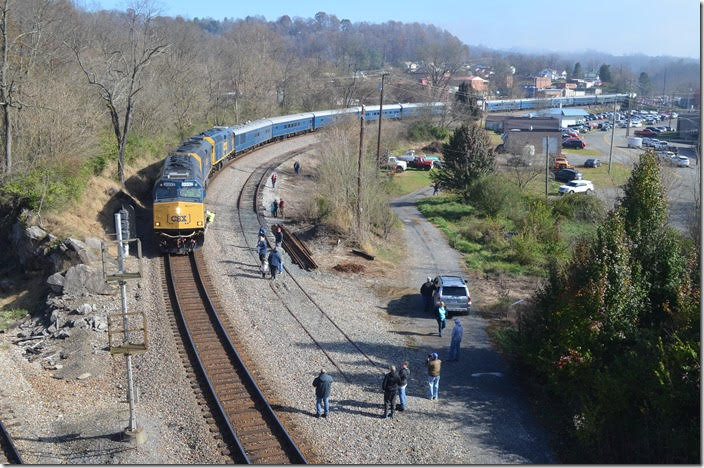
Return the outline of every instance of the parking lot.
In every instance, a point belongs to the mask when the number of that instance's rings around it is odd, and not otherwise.
[[[670,222],[676,228],[684,231],[692,221],[696,209],[695,200],[698,189],[698,160],[693,146],[681,144],[672,144],[678,148],[678,154],[686,156],[690,159],[690,167],[676,167],[664,164],[664,181],[670,200]],[[590,157],[601,159],[603,164],[608,164],[611,135],[611,130],[603,131],[596,129],[580,136],[586,143],[586,149],[596,150],[599,155],[578,155],[579,150],[572,152],[568,155],[570,162],[582,171],[585,179],[589,179],[588,173],[589,169],[583,170],[584,161]],[[616,126],[614,136],[613,161],[631,168],[638,160],[639,156],[644,150],[627,147],[626,129]],[[621,189],[601,191],[596,186],[596,193],[612,204],[622,193]],[[668,119],[656,125],[670,125]],[[631,128],[628,136],[633,136],[633,132],[638,129]],[[673,119],[671,125],[676,128],[676,119]]]

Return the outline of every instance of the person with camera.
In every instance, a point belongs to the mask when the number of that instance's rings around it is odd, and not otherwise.
[[[438,392],[441,368],[441,364],[442,362],[439,358],[437,353],[433,353],[428,355],[427,362],[428,375],[429,395],[429,399],[434,400],[438,400]]]

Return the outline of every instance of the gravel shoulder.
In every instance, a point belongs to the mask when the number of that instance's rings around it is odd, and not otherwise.
[[[426,275],[444,269],[445,252],[434,263],[412,257],[395,272],[371,264],[363,275],[334,273],[332,266],[344,261],[361,263],[333,238],[320,237],[308,244],[322,269],[306,273],[285,259],[296,279],[306,288],[318,304],[379,366],[372,365],[361,354],[349,351],[349,344],[328,334],[326,319],[319,313],[317,332],[326,337],[317,346],[298,323],[296,316],[314,330],[315,312],[310,304],[296,300],[283,307],[277,293],[294,296],[295,285],[286,273],[274,283],[259,276],[257,261],[250,246],[259,226],[247,226],[242,234],[236,209],[238,191],[253,169],[278,155],[309,144],[313,135],[266,147],[235,162],[209,186],[207,205],[218,213],[204,247],[209,273],[220,292],[220,299],[258,373],[266,377],[267,396],[311,462],[343,464],[547,463],[553,457],[496,354],[491,349],[480,318],[472,316],[463,319],[466,328],[461,361],[444,365],[439,401],[431,401],[426,398],[425,356],[434,350],[444,354],[449,343],[449,334],[442,338],[428,335],[436,331],[434,319],[422,315],[407,303],[419,300],[416,290]],[[408,388],[408,409],[391,420],[382,420],[382,366],[410,361],[411,377]],[[268,182],[262,197],[265,205],[274,197],[285,197],[288,217],[295,217],[295,206],[314,193],[314,181],[293,174],[291,161],[280,166],[276,190]],[[331,400],[331,418],[316,420],[312,382],[321,367],[326,367],[335,380]],[[332,367],[323,349],[340,361],[349,382]],[[433,227],[421,219],[415,219],[418,230],[433,238]],[[314,165],[308,155],[299,157],[305,171]],[[485,373],[499,371],[503,377]]]

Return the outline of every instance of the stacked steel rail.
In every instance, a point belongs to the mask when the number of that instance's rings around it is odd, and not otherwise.
[[[291,232],[281,224],[283,236],[283,248],[289,255],[294,263],[306,270],[316,269],[318,267],[316,263],[312,258],[312,254],[302,241],[299,240],[296,235]]]
[[[2,449],[2,458],[0,458],[0,462],[3,464],[22,464],[24,463],[11,437],[4,424],[0,420],[0,445]]]
[[[206,380],[207,385],[227,426],[232,443],[236,461],[247,463],[272,464],[306,463],[306,461],[266,400],[243,363],[224,327],[214,307],[209,295],[213,290],[208,277],[201,274],[202,254],[198,251],[187,256],[167,256],[167,273],[169,285],[175,304],[174,308],[185,332],[187,342],[191,347],[200,366],[200,372]]]

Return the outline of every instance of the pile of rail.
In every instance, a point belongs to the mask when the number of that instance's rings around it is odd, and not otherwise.
[[[298,239],[295,235],[282,225],[281,225],[283,236],[283,248],[289,255],[294,263],[307,271],[318,268],[318,266],[312,258],[312,254],[308,249],[303,242]]]
[[[0,445],[2,449],[0,453],[0,463],[5,464],[22,464],[24,463],[16,448],[12,439],[4,424],[0,420]]]
[[[232,440],[231,444],[237,463],[279,464],[306,463],[304,458],[259,389],[237,353],[209,296],[214,290],[207,276],[200,273],[203,263],[201,250],[186,256],[169,256],[166,263],[169,288],[175,303],[175,310],[185,332],[187,345],[190,345],[200,365],[199,373],[206,381],[207,385],[227,427],[227,438]]]

